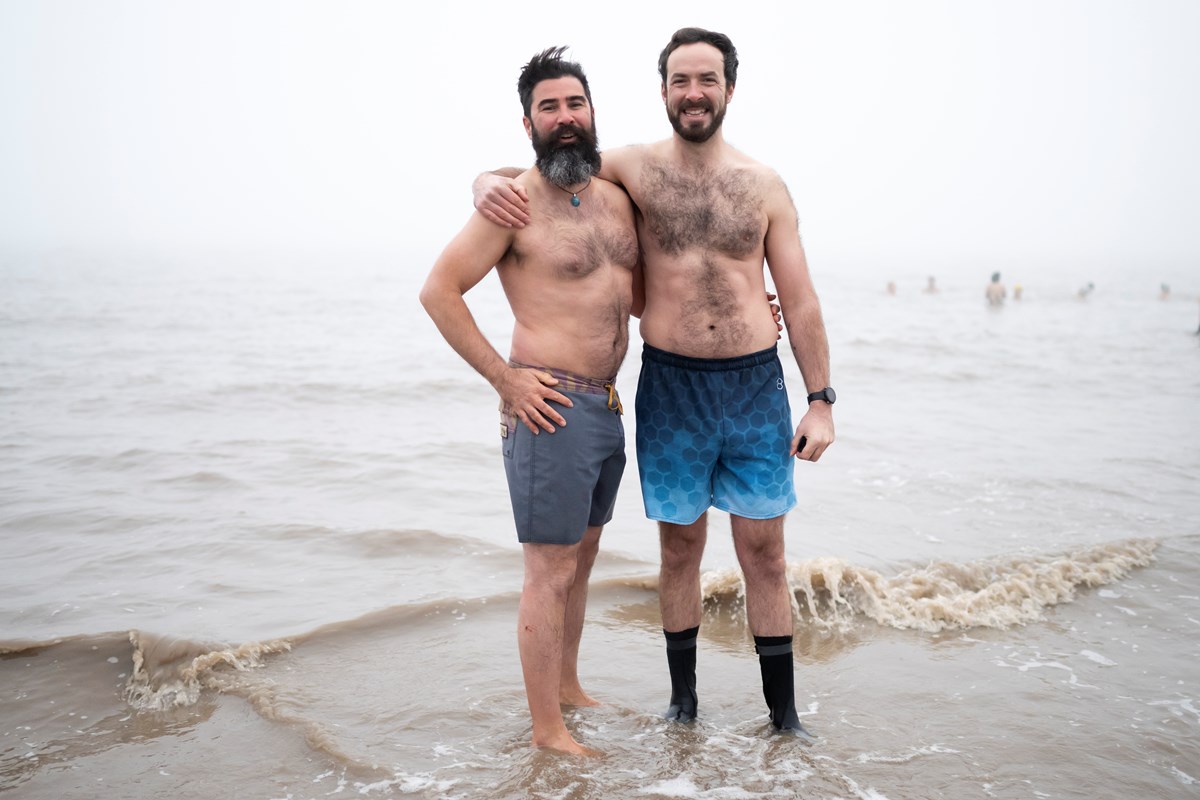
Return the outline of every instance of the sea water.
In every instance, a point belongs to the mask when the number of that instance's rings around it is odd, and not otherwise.
[[[1020,798],[1200,796],[1200,464],[1198,303],[1185,275],[1170,275],[1174,295],[1159,299],[1160,274],[1133,266],[1098,279],[1055,264],[1023,275],[1023,297],[989,309],[982,298],[990,266],[944,265],[938,294],[924,293],[925,275],[881,265],[813,263],[831,343],[837,441],[818,464],[796,464],[798,504],[785,523],[789,576],[795,591],[797,704],[814,743],[773,734],[765,712],[726,515],[711,514],[698,671],[701,717],[688,727],[662,720],[669,691],[657,605],[657,530],[642,514],[633,453],[634,419],[625,418],[631,460],[593,578],[579,671],[601,707],[565,710],[573,735],[605,756],[584,760],[533,750],[514,635],[522,568],[500,462],[495,392],[443,343],[415,299],[431,253],[374,256],[5,254],[0,268],[0,790],[25,798],[317,798],[341,795],[434,798]],[[511,323],[500,287],[490,277],[467,297],[483,330],[504,353]],[[617,384],[631,409],[641,348],[636,329]],[[794,407],[802,411],[803,386],[794,363],[783,359]],[[1082,300],[1074,290],[1091,279],[1098,288]]]

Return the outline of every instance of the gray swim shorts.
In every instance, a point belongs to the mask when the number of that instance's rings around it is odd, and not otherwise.
[[[612,380],[587,378],[551,368],[533,367],[551,374],[560,381],[554,388],[571,398],[574,407],[555,406],[567,423],[552,433],[542,430],[536,436],[508,410],[502,409],[501,431],[503,456],[518,539],[522,543],[577,544],[588,527],[601,526],[612,519],[616,496],[626,462],[622,411]]]

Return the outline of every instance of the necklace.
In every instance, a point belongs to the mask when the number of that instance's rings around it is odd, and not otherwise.
[[[591,178],[589,177],[588,181],[583,188],[576,192],[571,191],[563,187],[553,184],[564,191],[571,194],[571,205],[574,207],[579,207],[581,203],[579,196],[579,193],[583,192],[590,186]]]

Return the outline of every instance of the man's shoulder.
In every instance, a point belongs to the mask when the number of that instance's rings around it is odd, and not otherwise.
[[[632,209],[632,202],[625,188],[621,183],[596,176],[592,180],[592,189],[603,196],[607,200],[620,206]]]
[[[736,148],[729,146],[725,155],[725,160],[728,165],[736,169],[743,170],[763,180],[770,181],[778,181],[782,180],[777,170],[765,163],[758,160]]]
[[[603,151],[602,158],[604,165],[620,171],[637,168],[648,159],[659,157],[665,145],[669,140],[659,142],[627,145],[614,148],[608,148]],[[623,176],[618,175],[618,180]]]
[[[624,194],[624,190],[618,182],[595,175],[592,179],[593,186],[603,192],[617,192]]]
[[[632,159],[641,158],[651,153],[654,149],[662,146],[665,142],[655,142],[653,143],[643,143],[631,144],[615,147],[605,149],[602,154],[604,158],[611,157],[621,159]]]
[[[510,180],[528,190],[529,190],[540,176],[536,166],[531,166]]]
[[[791,205],[791,196],[783,177],[776,169],[733,148],[728,164],[734,169],[750,177],[753,184],[758,187],[759,193],[765,197],[769,204],[786,201],[786,205]]]

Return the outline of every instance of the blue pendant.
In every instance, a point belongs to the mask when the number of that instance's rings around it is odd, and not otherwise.
[[[571,200],[572,207],[578,207],[580,204],[580,200],[577,194],[573,192]]]

